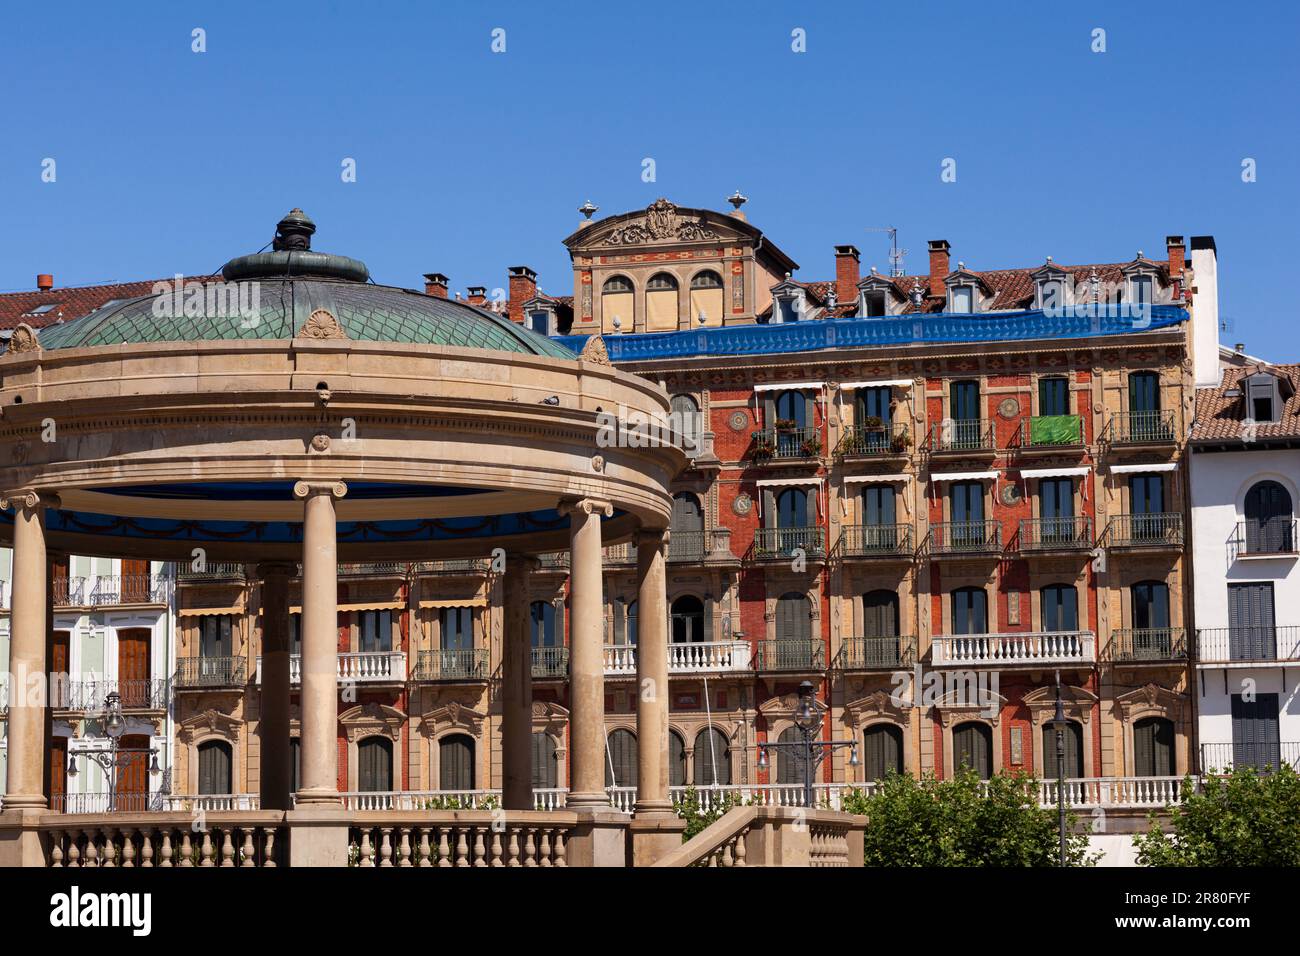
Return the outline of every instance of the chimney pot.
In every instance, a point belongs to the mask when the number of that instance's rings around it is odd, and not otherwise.
[[[448,298],[449,284],[449,278],[443,273],[432,273],[424,274],[425,283],[425,291],[427,295],[445,299]]]
[[[511,320],[520,323],[524,322],[523,304],[537,296],[537,272],[528,266],[519,265],[508,268],[508,296],[507,311]]]
[[[54,278],[52,274],[38,274],[37,279],[37,288],[41,291],[50,291],[54,286]]]
[[[928,241],[929,255],[929,294],[940,298],[946,294],[945,280],[949,272],[950,243],[944,239]]]
[[[486,303],[486,287],[478,286],[467,287],[468,302],[472,305],[483,307]]]
[[[840,303],[852,302],[857,297],[857,287],[860,280],[860,252],[854,245],[836,245],[835,250],[836,268],[835,295]]]

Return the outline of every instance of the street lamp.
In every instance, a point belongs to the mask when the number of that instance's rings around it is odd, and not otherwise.
[[[816,739],[821,729],[822,715],[814,706],[814,686],[810,681],[804,681],[799,686],[799,702],[795,712],[794,723],[800,734],[800,740],[791,742],[759,742],[758,747],[758,769],[765,769],[769,766],[768,749],[792,749],[803,767],[804,783],[804,807],[815,808],[813,788],[814,771],[828,753],[838,748],[850,747],[849,766],[856,767],[859,763],[856,740],[840,741],[828,741]]]
[[[105,713],[103,721],[110,745],[106,748],[88,749],[69,753],[67,771],[68,777],[75,777],[78,772],[76,759],[79,755],[89,757],[103,769],[107,777],[109,786],[108,812],[114,812],[117,808],[118,775],[121,767],[128,764],[139,754],[150,754],[149,774],[155,778],[161,773],[157,748],[121,748],[119,742],[125,728],[125,720],[122,713],[120,693],[110,692],[105,697]]]
[[[1055,730],[1057,766],[1057,794],[1059,853],[1059,866],[1066,866],[1067,853],[1066,836],[1065,775],[1065,734],[1067,723],[1064,712],[1061,691],[1060,673],[1058,669],[1055,673],[1055,712],[1051,723]]]

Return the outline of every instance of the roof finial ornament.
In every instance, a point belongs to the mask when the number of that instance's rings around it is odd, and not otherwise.
[[[1136,259],[1140,260],[1145,258],[1143,250],[1139,249],[1136,255]]]
[[[1053,260],[1053,257],[1049,254],[1046,258],[1046,264],[1052,264]]]
[[[275,237],[273,241],[273,249],[277,251],[310,251],[311,237],[316,229],[314,222],[299,208],[295,207],[277,224]]]
[[[738,188],[726,201],[732,205],[733,205],[735,211],[739,212],[741,207],[748,201],[746,196],[742,195]]]
[[[590,221],[594,213],[598,211],[599,207],[592,203],[590,199],[587,199],[582,206],[578,207],[578,211],[584,216],[586,220]]]
[[[919,309],[923,303],[924,295],[918,279],[914,277],[910,295],[914,306]]]

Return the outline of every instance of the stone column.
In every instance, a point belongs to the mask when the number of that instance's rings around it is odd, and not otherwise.
[[[668,645],[665,567],[667,535],[663,529],[643,529],[637,536],[638,629],[636,654],[637,686],[638,790],[635,811],[638,816],[672,814],[668,779],[664,774],[664,757],[669,751],[668,727],[669,709]]]
[[[342,498],[348,490],[343,482],[299,482],[294,486],[295,497],[304,500],[303,593],[301,628],[301,711],[300,778],[297,805],[339,804],[337,781],[338,767],[337,729],[338,707],[337,670],[337,562],[335,499]]]
[[[260,747],[260,790],[261,808],[271,810],[288,810],[291,806],[292,759],[290,745],[290,661],[289,580],[296,572],[296,567],[290,562],[267,562],[258,565],[257,574],[261,582],[262,610],[262,661],[258,727]]]
[[[531,713],[532,708],[531,643],[528,590],[528,576],[536,563],[534,559],[511,555],[506,562],[503,592],[502,721],[503,804],[506,810],[533,810],[532,778]]]
[[[49,612],[48,569],[44,524],[46,507],[58,507],[58,498],[29,488],[5,494],[0,507],[14,509],[11,617],[9,710],[7,720],[7,774],[3,810],[43,809],[49,806],[43,783],[47,753],[44,730],[49,686],[46,657],[46,643]],[[40,681],[42,693],[34,694],[33,674]]]
[[[571,524],[570,567],[570,791],[567,802],[570,808],[609,807],[604,785],[605,739],[604,716],[604,685],[602,545],[600,517],[613,515],[610,502],[590,498],[561,504],[560,513],[569,515]]]

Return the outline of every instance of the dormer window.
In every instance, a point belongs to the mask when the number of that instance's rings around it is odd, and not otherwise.
[[[1244,394],[1246,405],[1246,420],[1256,422],[1277,422],[1282,405],[1278,388],[1278,381],[1274,376],[1266,374],[1255,374],[1246,380]]]
[[[1044,310],[1059,309],[1067,304],[1065,296],[1065,285],[1060,279],[1046,279],[1038,282],[1038,308]]]
[[[1150,305],[1153,301],[1153,281],[1150,275],[1137,275],[1130,278],[1129,283],[1129,299],[1131,303],[1141,306]]]
[[[884,317],[887,313],[886,294],[881,290],[880,292],[865,292],[863,298],[863,312],[866,317],[873,318]]]
[[[544,311],[534,311],[528,315],[528,328],[533,331],[545,335],[553,335],[551,321],[551,313]]]
[[[961,314],[970,314],[975,312],[975,287],[971,285],[955,285],[950,290],[950,299],[949,312]]]
[[[790,323],[798,321],[801,317],[803,301],[802,296],[795,294],[784,296],[780,296],[775,299],[775,313],[777,321],[781,323]]]

